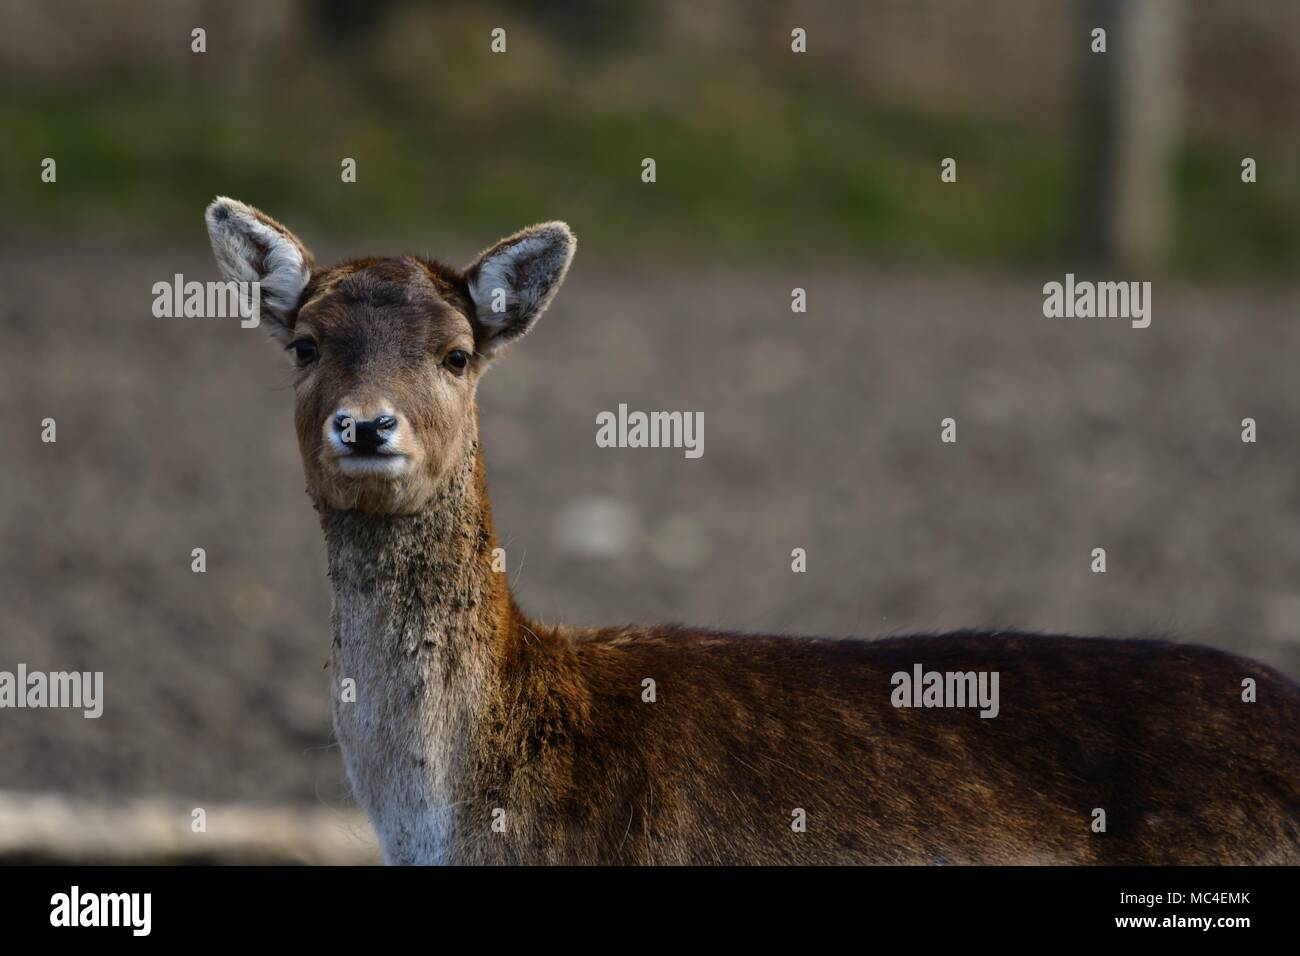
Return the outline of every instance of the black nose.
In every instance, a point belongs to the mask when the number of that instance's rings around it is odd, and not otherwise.
[[[334,421],[334,427],[343,442],[351,447],[355,453],[370,454],[377,452],[386,442],[392,430],[396,428],[398,423],[395,417],[386,415],[367,421],[353,419],[349,416],[340,414]],[[352,426],[350,436],[348,425]]]

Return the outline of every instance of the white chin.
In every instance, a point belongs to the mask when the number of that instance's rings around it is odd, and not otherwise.
[[[336,466],[343,474],[351,476],[373,476],[394,478],[405,474],[409,466],[406,456],[390,455],[388,456],[345,456],[335,459]]]

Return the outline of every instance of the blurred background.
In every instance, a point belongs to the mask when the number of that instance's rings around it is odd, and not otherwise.
[[[676,621],[746,631],[873,635],[982,626],[1089,634],[1166,635],[1239,651],[1300,677],[1300,452],[1295,361],[1300,349],[1300,6],[1290,0],[898,0],[456,3],[253,0],[100,3],[6,0],[0,37],[0,323],[0,439],[0,669],[104,671],[105,715],[88,721],[77,711],[0,710],[0,859],[373,860],[373,840],[352,804],[328,719],[329,601],[319,529],[301,484],[286,363],[262,332],[219,320],[154,319],[154,282],[215,278],[201,210],[219,192],[254,204],[289,225],[322,260],[409,251],[460,263],[526,223],[563,217],[581,239],[575,267],[550,312],[480,385],[481,418],[498,531],[521,606],[539,618],[585,624]],[[1069,271],[1084,279],[1153,282],[1153,322],[1044,319],[1042,286]],[[704,412],[705,454],[595,447],[595,416],[619,406]],[[1107,548],[1107,574],[1090,573],[1092,548]],[[192,808],[208,810],[208,833],[191,832]],[[791,549],[807,550],[807,574],[791,573]],[[943,418],[957,420],[957,443],[939,442]],[[939,181],[943,158],[957,159],[957,182]],[[193,547],[206,548],[207,573],[190,571]],[[40,442],[43,418],[57,420],[57,443]],[[1244,417],[1258,421],[1258,442],[1240,441]],[[791,313],[793,288],[807,290],[807,313]],[[57,160],[57,182],[41,182],[43,158]],[[791,52],[792,29],[806,30],[807,53]],[[356,183],[341,182],[342,159],[356,159]],[[506,30],[506,53],[491,52],[492,29]],[[1096,27],[1106,29],[1106,53],[1090,52]],[[1258,181],[1241,182],[1245,157],[1256,160]],[[191,52],[193,29],[205,29],[206,53]],[[656,160],[657,182],[640,179],[645,157]]]

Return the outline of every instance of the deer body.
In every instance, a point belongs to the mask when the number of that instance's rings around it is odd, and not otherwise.
[[[362,260],[319,271],[291,233],[250,207],[223,198],[207,212],[214,249],[228,279],[263,279],[263,311],[299,361],[296,419],[307,481],[326,539],[333,592],[333,718],[349,777],[392,863],[1300,863],[1300,689],[1264,665],[1218,651],[1160,642],[977,632],[869,641],[735,635],[668,627],[579,629],[540,625],[521,613],[493,560],[494,538],[472,388],[499,346],[524,334],[548,303],[572,258],[573,239],[561,223],[534,227],[495,245],[464,273],[417,259]],[[996,673],[1002,700],[990,720],[973,707],[899,707],[896,678],[919,667],[946,673]],[[1255,702],[1242,700],[1246,679],[1255,681]]]

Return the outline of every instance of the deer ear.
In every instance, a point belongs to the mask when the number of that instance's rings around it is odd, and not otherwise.
[[[298,306],[301,294],[310,277],[313,261],[311,254],[292,232],[255,208],[227,197],[218,197],[206,210],[205,218],[214,255],[221,272],[227,280],[242,282],[258,281],[261,294],[261,313],[273,335],[284,338],[288,333],[287,321]]]
[[[555,221],[532,226],[500,241],[485,251],[466,271],[466,279],[476,312],[479,353],[488,355],[527,332],[547,307],[563,280],[574,255],[577,240],[566,223]]]

